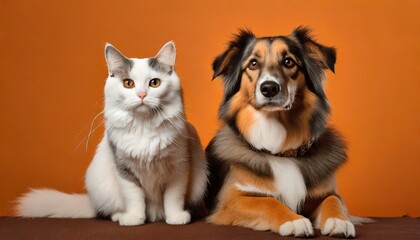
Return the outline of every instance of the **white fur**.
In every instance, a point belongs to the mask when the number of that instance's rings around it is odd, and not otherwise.
[[[289,81],[287,85],[288,93],[288,97],[287,101],[284,105],[284,107],[290,105],[290,108],[292,108],[291,104],[292,105],[294,101],[297,88],[297,81],[292,81],[294,80],[290,81]]]
[[[286,138],[287,134],[286,128],[282,125],[278,119],[273,116],[271,116],[264,112],[260,111],[255,111],[253,115],[254,121],[250,128],[249,133],[247,137],[248,142],[253,145],[253,147],[260,150],[264,149],[269,151],[274,154],[281,152],[281,147]]]
[[[113,155],[108,143],[106,135],[98,145],[96,153],[86,173],[85,180],[86,187],[88,191],[88,195],[84,194],[68,194],[52,190],[33,190],[20,199],[18,205],[18,215],[25,217],[62,217],[85,218],[90,218],[95,217],[97,212],[107,215],[124,210],[124,203],[118,182],[118,173],[113,159]],[[50,207],[54,202],[56,207]]]
[[[297,82],[295,81],[289,81],[287,85],[288,94],[287,99],[286,101],[282,101],[279,99],[277,99],[276,103],[280,105],[276,106],[265,106],[264,109],[268,111],[276,111],[280,110],[289,109],[293,103],[294,101],[295,96],[297,87]],[[281,84],[280,80],[276,77],[266,72],[262,74],[256,85],[255,97],[257,106],[263,106],[266,102],[267,104],[267,97],[264,96],[261,92],[261,85],[266,82],[268,81],[273,82],[275,82],[281,86]]]
[[[279,234],[283,236],[307,237],[308,237],[314,234],[312,226],[310,220],[306,218],[302,218],[293,221],[289,221],[281,225],[279,229]]]
[[[275,185],[277,190],[278,196],[289,208],[295,212],[297,211],[305,199],[307,192],[306,187],[303,176],[298,167],[293,161],[288,158],[271,158],[269,163],[273,172]]]
[[[124,201],[125,211],[122,213],[117,215],[118,219],[120,225],[130,226],[143,224],[146,220],[146,209],[145,196],[143,190],[134,183],[118,176],[118,180]],[[115,221],[115,214],[113,216]]]
[[[166,222],[169,224],[177,225],[189,223],[191,217],[189,212],[185,211],[184,208],[185,196],[187,188],[188,180],[188,176],[183,173],[178,175],[177,173],[176,180],[169,183],[164,194],[164,209],[166,218]]]
[[[110,216],[113,221],[117,221],[122,225],[139,225],[144,223],[147,216],[151,222],[162,219],[164,213],[169,224],[184,224],[190,222],[190,214],[184,210],[185,197],[189,174],[181,166],[182,161],[189,162],[181,156],[173,156],[175,169],[166,175],[171,175],[170,184],[164,194],[162,207],[154,200],[147,206],[145,192],[138,185],[121,177],[115,164],[114,155],[109,144],[109,139],[125,154],[147,166],[153,161],[166,157],[171,153],[165,151],[179,134],[189,139],[186,123],[184,119],[179,79],[174,70],[169,76],[150,68],[147,59],[130,59],[133,63],[129,78],[133,80],[136,88],[128,89],[123,87],[122,80],[116,75],[111,74],[112,70],[121,66],[123,55],[110,45],[106,45],[107,62],[110,73],[105,86],[105,106],[104,111],[106,132],[87,171],[85,179],[88,195],[67,194],[51,190],[34,190],[23,197],[19,200],[18,211],[20,216],[29,217],[59,217],[90,218],[99,213]],[[191,200],[196,201],[202,200],[207,182],[207,164],[201,145],[198,141],[193,147],[192,166],[193,176]],[[170,42],[163,47],[156,57],[168,64],[175,62],[175,46]],[[160,105],[163,97],[167,99],[169,103],[165,103],[165,108],[160,110],[157,117],[151,114],[151,109]],[[161,82],[160,86],[156,88],[149,87],[149,81],[153,78],[159,78]],[[158,174],[150,173],[149,181],[158,181],[162,176]],[[142,99],[137,95],[141,92],[146,92],[147,96]],[[159,190],[148,187],[147,191],[154,191]],[[173,54],[173,56],[163,56],[166,54]]]
[[[256,87],[255,95],[256,99],[256,102],[257,106],[263,105],[266,101],[267,99],[261,92],[261,84],[268,81],[275,82],[278,84],[280,84],[279,79],[278,81],[277,77],[273,76],[270,74],[266,72],[264,72],[258,81]]]
[[[97,211],[105,215],[110,215],[116,212],[124,210],[124,201],[118,181],[119,177],[114,161],[112,151],[109,146],[106,134],[98,146],[96,153],[90,165],[87,170],[85,178],[85,184],[92,203]]]
[[[375,220],[371,218],[366,217],[362,217],[356,216],[348,215],[349,218],[352,223],[352,224],[357,225],[362,225],[364,223],[371,223],[375,222]]]
[[[70,218],[91,218],[96,216],[96,212],[91,204],[89,199],[86,194],[67,194],[49,189],[34,189],[26,194],[18,200],[18,205],[17,212],[19,216],[28,217],[42,217],[61,218],[65,217]]]
[[[336,218],[328,218],[326,222],[320,232],[324,235],[336,236],[355,237],[355,228],[353,224],[349,221],[343,220]]]
[[[238,182],[235,183],[235,187],[239,190],[245,192],[252,193],[256,193],[277,198],[289,207],[292,211],[297,212],[302,204],[306,197],[307,192],[304,180],[302,175],[299,169],[293,161],[287,158],[271,158],[269,163],[273,172],[276,191],[275,192],[259,188],[250,184],[242,184]]]
[[[121,83],[121,79],[109,77],[105,86],[105,107],[104,112],[106,120],[106,129],[111,129],[109,137],[116,145],[120,149],[124,149],[125,153],[134,158],[139,158],[141,155],[143,161],[151,161],[158,153],[162,155],[164,149],[168,146],[179,132],[179,130],[184,128],[185,123],[182,117],[182,100],[178,92],[180,88],[178,77],[174,71],[169,77],[150,68],[147,59],[132,59],[134,63],[132,71],[130,73],[130,77],[135,83],[135,89],[125,89]],[[159,105],[163,94],[167,94],[166,97],[171,99],[170,105],[165,107],[165,111],[159,111],[159,117],[150,118],[151,108]],[[161,85],[157,88],[148,87],[149,81],[152,77],[161,79]],[[147,96],[143,100],[137,96],[141,92],[146,92]],[[166,119],[170,119],[171,125],[162,125]]]
[[[268,190],[262,189],[252,185],[248,184],[245,185],[237,182],[236,181],[235,186],[236,188],[241,191],[249,193],[255,193],[260,194],[266,196],[276,197],[278,194],[275,192],[270,191]]]

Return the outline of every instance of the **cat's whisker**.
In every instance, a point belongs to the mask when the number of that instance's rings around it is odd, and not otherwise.
[[[87,137],[86,144],[86,151],[88,150],[88,146],[90,138],[94,131],[103,124],[104,120],[104,118],[102,118],[102,120],[98,126],[92,129],[94,123],[97,117],[102,116],[103,112],[102,110],[101,112],[96,115],[93,120],[91,124],[89,133]]]
[[[175,129],[179,131],[181,134],[181,130],[171,121],[171,119],[166,116],[161,110],[157,109],[159,113],[163,116],[163,118],[171,123]]]
[[[91,136],[97,128],[98,128],[103,124],[104,120],[103,118],[100,123],[95,127],[93,129],[93,126],[98,117],[102,115],[103,114],[103,110],[96,115],[95,116],[92,121],[90,125],[89,132],[86,137],[83,138],[80,142],[75,148],[72,153],[73,155],[85,140],[86,140],[86,152],[88,149],[88,144]]]
[[[174,139],[172,139],[170,140],[171,144],[173,144],[177,146],[177,147],[182,148]]]
[[[183,122],[187,122],[187,121],[184,116],[184,113],[181,111],[178,112],[178,113],[173,116],[173,118],[177,118],[183,121]],[[196,139],[186,136],[182,135],[183,136],[187,138],[196,140]],[[173,124],[171,125],[174,125],[166,116],[165,114],[164,116],[165,118]]]
[[[183,134],[182,129],[179,129],[178,126],[175,125],[170,119],[171,118],[166,117],[166,116],[163,112],[158,109],[157,109],[161,115],[162,115],[164,119],[171,123],[173,127],[177,130],[179,134],[185,138],[195,140],[195,141],[197,140],[191,137],[187,136],[186,136]],[[172,118],[179,118],[184,122],[186,122],[185,119],[178,115],[176,115]]]

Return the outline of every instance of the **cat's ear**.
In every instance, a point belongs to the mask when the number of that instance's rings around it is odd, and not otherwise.
[[[119,73],[128,73],[131,68],[132,64],[131,60],[127,58],[116,48],[110,44],[106,42],[105,49],[105,57],[108,68],[108,73],[112,76]]]
[[[155,57],[157,61],[161,63],[169,66],[172,67],[175,65],[176,54],[176,50],[175,45],[173,41],[169,41],[161,48]]]

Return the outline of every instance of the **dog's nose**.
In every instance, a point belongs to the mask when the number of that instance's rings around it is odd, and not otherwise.
[[[267,81],[263,83],[262,82],[260,89],[261,93],[266,97],[272,97],[278,94],[280,89],[280,87],[278,83],[271,81]]]

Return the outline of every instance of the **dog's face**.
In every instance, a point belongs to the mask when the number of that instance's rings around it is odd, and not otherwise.
[[[257,38],[249,31],[242,31],[235,40],[231,42],[228,48],[224,53],[217,57],[213,63],[214,77],[222,76],[225,86],[225,94],[223,103],[219,113],[222,119],[225,114],[231,115],[223,105],[227,103],[231,98],[239,92],[246,98],[248,104],[252,105],[255,109],[272,112],[273,111],[286,111],[292,109],[297,95],[301,93],[305,88],[308,89],[320,98],[325,98],[322,82],[323,74],[323,70],[326,68],[333,70],[336,56],[334,48],[326,47],[317,43],[309,37],[309,32],[306,28],[298,27],[290,36],[284,36]]]
[[[293,53],[293,46],[288,45],[286,39],[282,38],[263,38],[261,39],[255,39],[254,43],[249,46],[249,56],[245,56],[241,64],[241,81],[247,81],[250,83],[242,83],[240,88],[246,88],[249,93],[250,104],[257,109],[263,109],[269,111],[287,110],[291,108],[293,103],[297,88],[304,84],[304,75],[300,70],[302,65],[302,61],[296,53]]]

